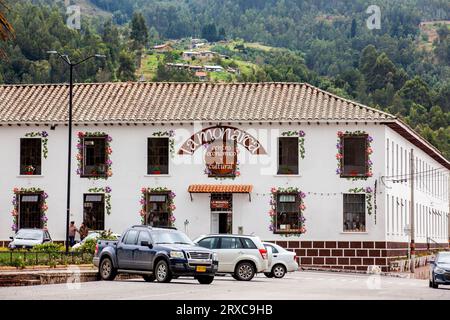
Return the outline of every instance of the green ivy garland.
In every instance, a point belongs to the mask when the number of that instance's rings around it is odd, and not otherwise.
[[[367,187],[365,188],[361,187],[358,187],[350,189],[349,188],[348,192],[359,194],[357,193],[364,193],[365,195],[366,205],[368,214],[371,215],[372,213],[373,207],[372,203],[373,191],[371,187]]]
[[[111,170],[112,162],[110,159],[110,155],[112,154],[112,149],[110,145],[112,141],[112,137],[104,132],[78,132],[77,137],[78,135],[78,141],[77,146],[78,152],[76,157],[77,159],[77,169],[76,171],[78,175],[82,174],[83,147],[82,139],[86,137],[97,137],[106,136],[106,147],[105,147],[107,155],[107,159],[106,164],[107,168],[106,172],[106,176],[93,176],[88,178],[93,180],[102,179],[107,179],[112,176],[112,168]]]
[[[36,137],[41,137],[42,147],[42,153],[44,158],[47,159],[48,153],[48,135],[47,131],[41,131],[39,132],[30,132],[25,134],[25,137],[31,137],[29,138]]]
[[[276,209],[277,201],[277,195],[285,193],[287,194],[292,193],[296,193],[300,198],[300,204],[299,209],[300,213],[299,216],[300,228],[298,232],[290,233],[281,233],[279,234],[286,237],[295,236],[299,236],[306,232],[305,223],[306,219],[303,214],[306,207],[303,200],[306,196],[306,194],[296,187],[289,187],[285,188],[281,187],[275,188],[277,187],[271,187],[271,197],[269,201],[270,209],[269,214],[271,222],[269,226],[269,231],[276,231],[276,223],[277,213]]]
[[[365,131],[358,130],[356,131],[344,131],[346,132],[338,131],[337,134],[337,145],[336,143],[337,152],[336,156],[337,164],[336,174],[340,176],[343,172],[342,164],[343,152],[343,145],[342,140],[344,136],[356,136],[367,135],[367,148],[366,150],[367,154],[367,167],[368,169],[365,176],[361,176],[347,177],[348,180],[356,181],[359,180],[367,180],[368,178],[373,176],[373,163],[370,158],[373,151],[371,144],[373,142],[373,138]]]
[[[88,192],[93,193],[104,193],[105,195],[105,205],[106,213],[110,216],[112,208],[111,203],[111,194],[112,190],[111,187],[107,186],[105,187],[95,187],[88,189]]]
[[[19,199],[19,195],[23,193],[42,193],[42,198],[43,200],[41,206],[41,219],[44,230],[47,230],[47,223],[48,219],[46,215],[48,208],[47,202],[48,194],[43,191],[42,189],[34,187],[28,188],[19,188],[15,187],[13,190],[14,195],[12,201],[13,208],[11,212],[13,219],[13,223],[11,227],[12,231],[16,232],[18,229],[18,218],[19,212],[18,207]]]
[[[147,203],[146,202],[147,197],[146,197],[148,193],[167,193],[168,197],[168,214],[169,226],[173,228],[176,218],[173,213],[176,208],[174,201],[176,194],[165,187],[158,187],[150,188],[142,187],[141,190],[140,204],[141,206],[140,214],[141,218],[141,223],[145,225],[145,218],[147,213],[146,208]]]
[[[152,133],[152,136],[159,137],[169,137],[169,150],[171,158],[174,158],[175,152],[175,142],[173,138],[175,134],[173,129],[168,131],[160,131]]]
[[[302,130],[298,130],[300,131],[285,131],[280,134],[285,137],[290,137],[297,136],[300,138],[298,139],[299,145],[299,153],[301,158],[304,159],[305,157],[305,149],[304,145],[305,139],[305,132]]]

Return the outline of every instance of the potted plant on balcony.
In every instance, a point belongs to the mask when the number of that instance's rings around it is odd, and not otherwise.
[[[28,166],[25,166],[24,170],[24,174],[27,175],[33,175],[35,171],[35,167],[31,165],[26,165]]]
[[[151,174],[161,174],[161,170],[159,166],[152,166],[150,170]]]

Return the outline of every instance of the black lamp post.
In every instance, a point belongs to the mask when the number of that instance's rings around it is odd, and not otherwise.
[[[67,183],[67,190],[66,223],[66,254],[69,250],[69,234],[70,212],[71,176],[71,172],[72,134],[72,119],[73,97],[73,68],[92,58],[106,58],[106,56],[98,54],[92,55],[76,63],[72,63],[68,55],[63,55],[56,51],[49,51],[46,53],[52,54],[56,54],[69,66],[70,70],[69,95],[69,121],[68,125],[69,129],[68,142],[68,161],[67,174],[68,178]]]

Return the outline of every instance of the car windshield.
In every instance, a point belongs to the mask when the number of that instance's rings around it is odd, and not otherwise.
[[[32,240],[38,240],[42,239],[42,237],[43,233],[41,231],[37,230],[23,230],[23,229],[18,231],[15,238],[17,239]]]
[[[155,243],[164,244],[188,244],[192,245],[193,243],[184,233],[176,231],[162,230],[153,230],[152,235],[152,237]]]
[[[437,261],[439,263],[450,264],[450,254],[440,254]]]
[[[98,233],[91,233],[84,239],[82,240],[85,241],[89,239],[93,239],[98,237],[101,235]]]

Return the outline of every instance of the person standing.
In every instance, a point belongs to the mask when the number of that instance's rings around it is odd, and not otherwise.
[[[89,230],[85,223],[86,222],[83,222],[80,227],[79,230],[80,237],[80,241],[84,241],[82,240],[87,237]]]
[[[76,233],[78,230],[75,225],[75,222],[73,221],[70,222],[69,231],[69,245],[72,247],[75,243],[75,237]]]

